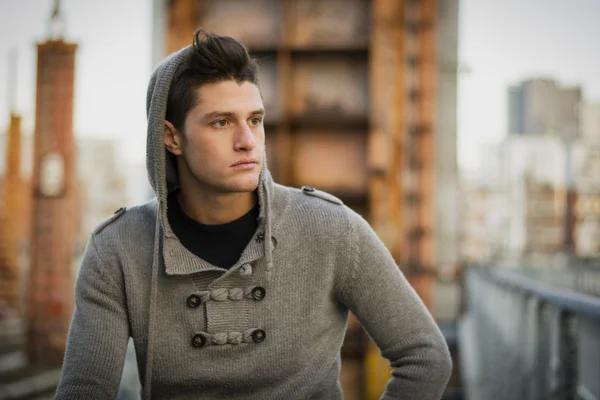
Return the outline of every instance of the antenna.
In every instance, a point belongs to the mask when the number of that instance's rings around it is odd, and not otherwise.
[[[59,16],[60,12],[60,0],[55,0],[54,3],[54,7],[53,12],[51,18],[52,19],[53,19]]]
[[[16,110],[17,84],[17,75],[18,71],[17,67],[18,61],[18,53],[17,48],[12,48],[9,52],[8,61],[9,65],[8,66],[8,106],[11,114],[15,114]]]
[[[56,39],[60,39],[64,37],[65,21],[64,16],[60,10],[60,0],[54,0],[54,5],[52,13],[50,17],[49,24],[49,34],[50,38]]]

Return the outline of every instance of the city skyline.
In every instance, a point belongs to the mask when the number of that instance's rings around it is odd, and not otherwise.
[[[582,86],[583,102],[600,103],[600,56],[593,38],[600,36],[600,26],[596,23],[600,16],[600,2],[593,0],[580,0],[576,2],[564,0],[497,1],[491,0],[463,0],[459,21],[459,61],[471,71],[459,77],[458,107],[459,160],[472,168],[477,167],[482,144],[498,142],[508,134],[508,88],[529,79],[553,79],[562,87]]]
[[[462,0],[459,17],[459,60],[462,72],[459,76],[458,105],[458,143],[459,165],[467,170],[478,166],[478,155],[481,144],[500,140],[507,132],[507,87],[532,78],[549,78],[564,86],[582,86],[584,101],[600,104],[600,52],[594,52],[593,37],[600,37],[600,26],[594,22],[600,17],[600,3],[593,0],[579,0],[576,7],[566,0],[520,2],[511,0],[500,3],[489,0]],[[74,130],[76,135],[116,139],[120,141],[119,154],[132,163],[144,162],[145,155],[145,95],[147,82],[152,70],[152,3],[143,0],[91,2],[68,0],[60,3],[66,19],[66,39],[80,43],[76,81]],[[35,43],[45,39],[53,1],[45,0],[26,0],[20,1],[0,0],[0,93],[0,126],[4,131],[8,125],[8,55],[11,48],[18,48],[18,88],[16,111],[23,116],[23,132],[33,132],[35,101]]]

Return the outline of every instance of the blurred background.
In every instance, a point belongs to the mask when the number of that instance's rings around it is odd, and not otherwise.
[[[119,208],[152,199],[145,168],[145,91],[152,69],[168,54],[189,44],[197,27],[240,38],[259,61],[261,83],[267,114],[265,125],[269,165],[276,182],[292,186],[310,185],[334,194],[369,220],[437,321],[453,353],[454,372],[444,398],[477,400],[560,399],[600,400],[600,44],[600,3],[596,0],[124,0],[0,0],[0,331],[0,399],[51,399],[59,378],[67,331],[73,310],[73,289],[83,249],[93,228]],[[389,365],[353,316],[342,351],[342,382],[346,399],[379,399],[390,374]],[[140,390],[134,352],[130,345],[118,399],[138,399]]]

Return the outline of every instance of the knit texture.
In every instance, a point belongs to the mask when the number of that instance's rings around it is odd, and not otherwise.
[[[299,399],[341,399],[340,372],[340,350],[345,334],[348,312],[352,311],[394,368],[382,399],[425,400],[440,399],[451,373],[451,360],[445,341],[429,312],[404,277],[386,247],[364,219],[333,196],[321,191],[304,191],[274,183],[265,162],[257,188],[260,211],[258,229],[237,263],[227,270],[212,265],[188,251],[172,231],[166,217],[166,195],[177,183],[162,143],[166,98],[171,80],[184,59],[187,48],[167,58],[154,72],[148,89],[148,128],[147,171],[157,198],[147,203],[120,211],[94,229],[86,248],[75,287],[75,310],[71,324],[57,399],[115,399],[119,386],[128,339],[134,340],[144,399]]]

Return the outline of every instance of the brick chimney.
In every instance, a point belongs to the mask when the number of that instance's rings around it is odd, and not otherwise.
[[[54,38],[38,45],[36,116],[34,136],[34,164],[31,195],[32,199],[30,262],[26,343],[26,351],[31,364],[62,364],[70,318],[73,311],[73,275],[76,216],[74,214],[76,194],[75,151],[73,131],[73,111],[75,56],[77,45]],[[56,4],[52,19],[60,15]]]
[[[6,146],[7,152],[7,162],[4,180],[4,191],[3,198],[4,202],[0,215],[0,307],[6,307],[17,312],[21,313],[21,267],[19,263],[20,242],[23,238],[22,220],[23,212],[24,181],[20,174],[21,156],[21,117],[11,112]]]

